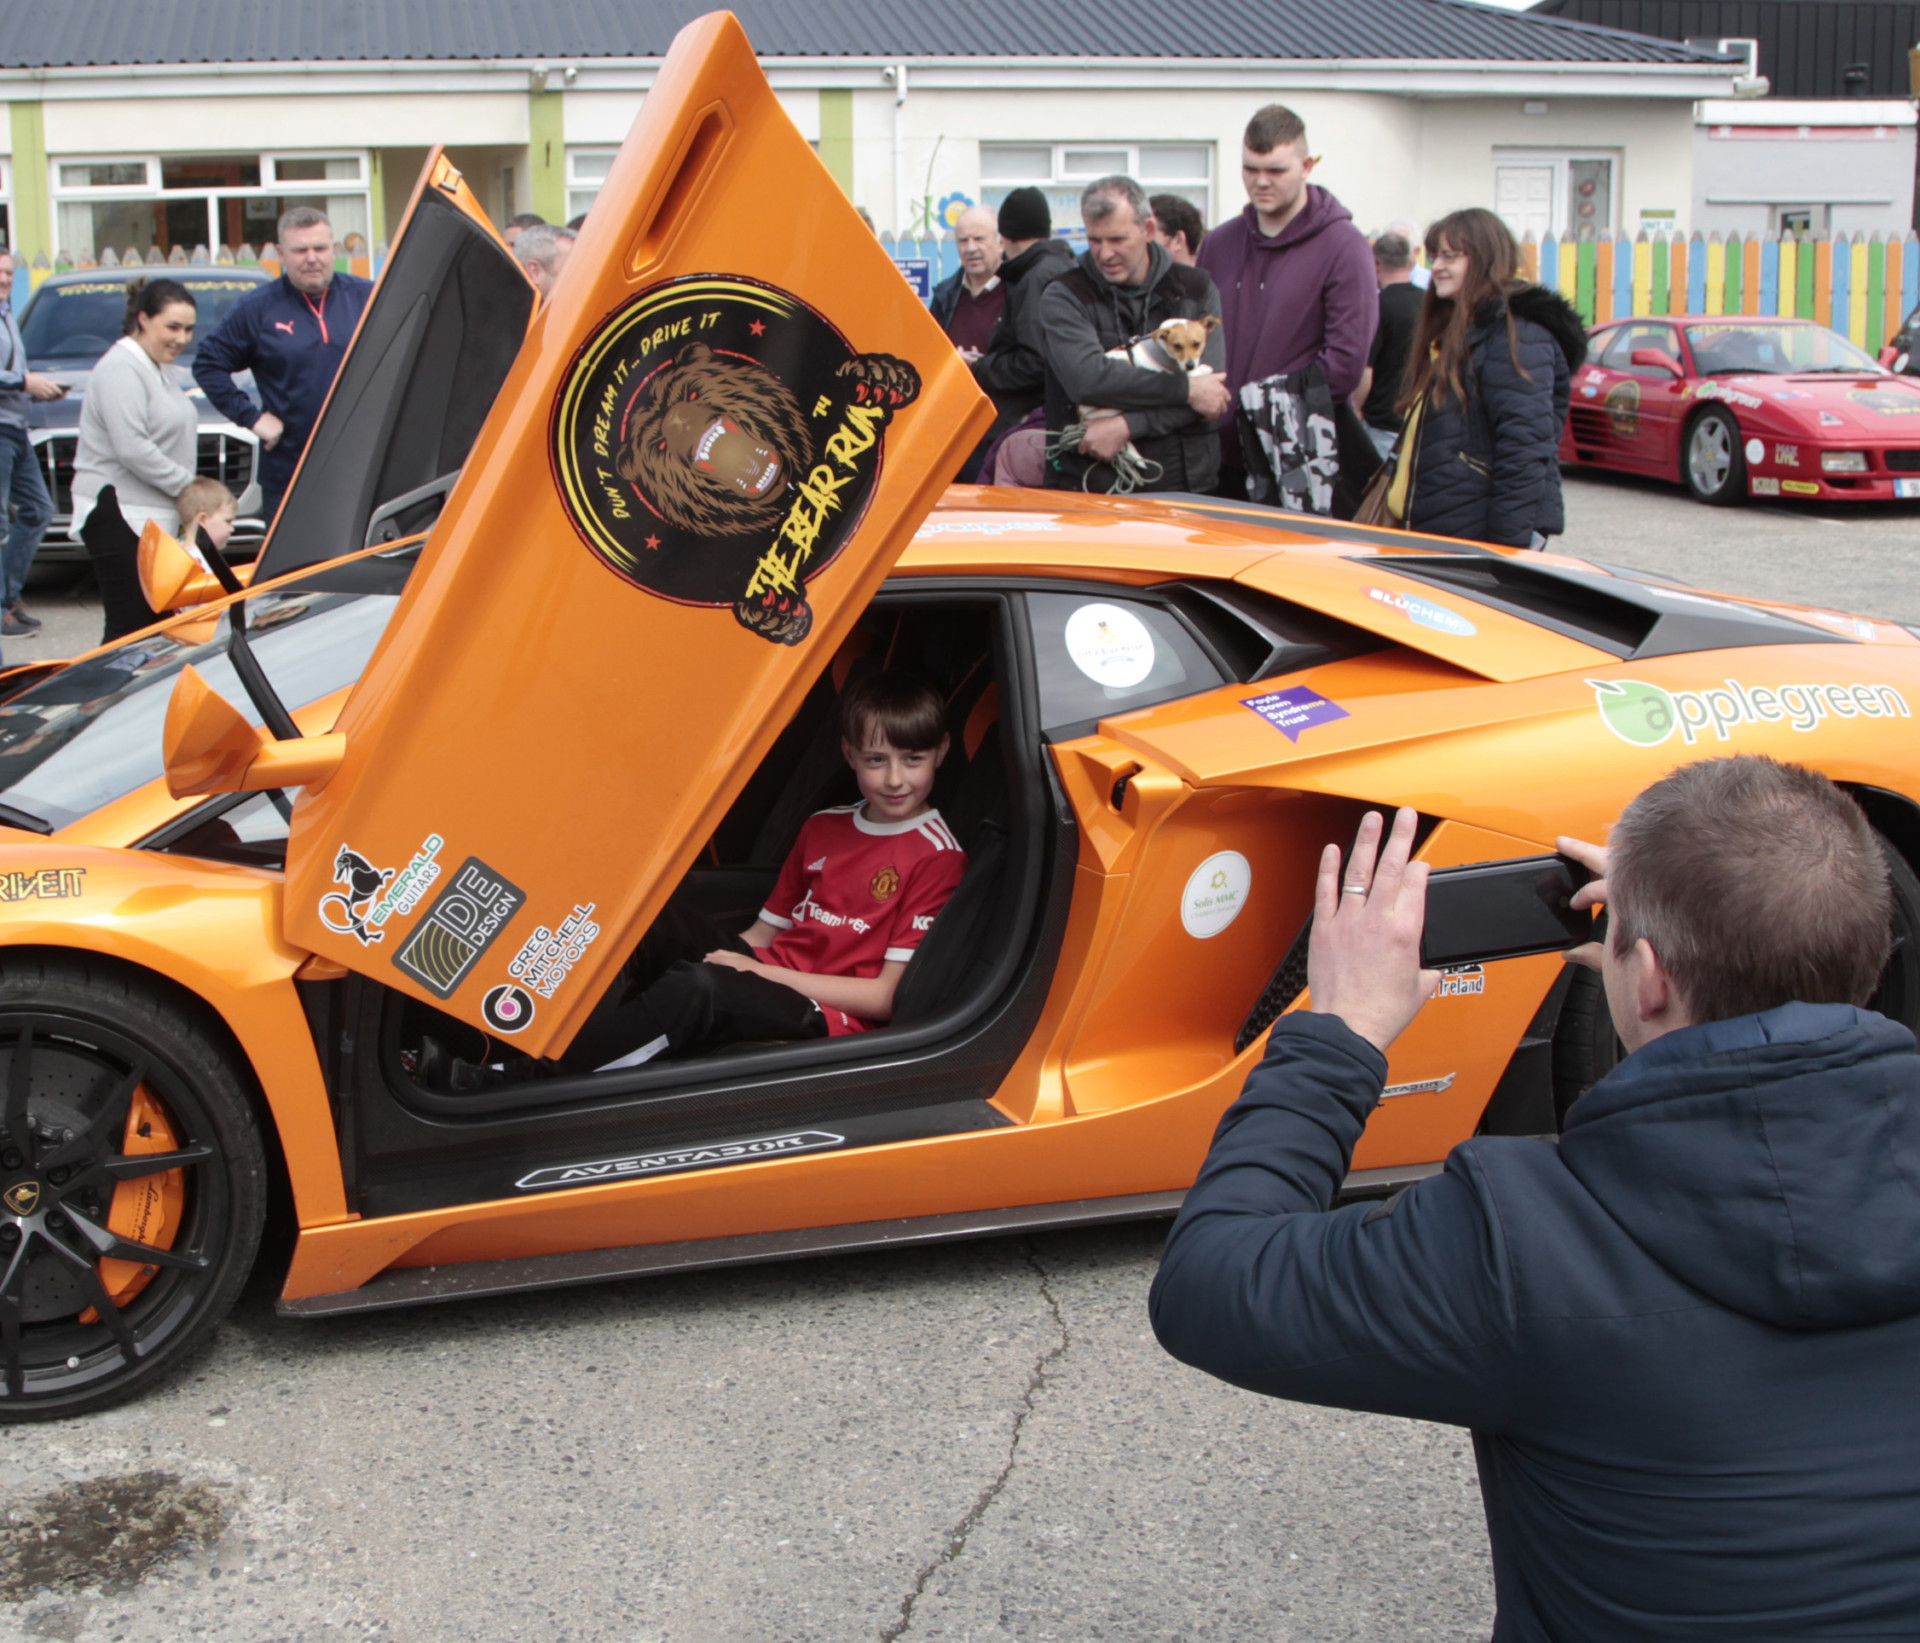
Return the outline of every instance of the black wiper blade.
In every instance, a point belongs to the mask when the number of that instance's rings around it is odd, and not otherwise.
[[[0,824],[44,835],[52,833],[53,827],[49,821],[32,813],[11,805],[0,803]]]

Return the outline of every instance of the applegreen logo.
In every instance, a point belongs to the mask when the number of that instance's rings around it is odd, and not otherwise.
[[[1656,747],[1672,736],[1676,721],[1673,699],[1668,692],[1654,685],[1630,680],[1608,681],[1590,680],[1601,716],[1610,730],[1624,741],[1639,747]]]

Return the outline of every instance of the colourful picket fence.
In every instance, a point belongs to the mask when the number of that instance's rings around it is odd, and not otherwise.
[[[1807,318],[1830,326],[1870,352],[1876,352],[1920,303],[1920,239],[1913,235],[1843,235],[1831,240],[1796,237],[1642,233],[1562,242],[1550,235],[1536,242],[1530,234],[1521,246],[1525,276],[1560,290],[1591,324],[1615,318],[1694,313]]]

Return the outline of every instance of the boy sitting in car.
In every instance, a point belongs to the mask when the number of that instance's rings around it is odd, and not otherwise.
[[[965,871],[966,856],[930,801],[934,777],[949,748],[942,701],[930,687],[896,672],[882,672],[852,686],[840,702],[842,750],[857,779],[862,802],[816,813],[805,823],[757,920],[733,936],[702,914],[673,904],[657,919],[565,1052],[553,1061],[523,1057],[486,1067],[454,1059],[432,1038],[423,1045],[416,1075],[426,1087],[471,1092],[527,1079],[629,1069],[662,1054],[702,1054],[735,1042],[807,1039],[868,1031],[889,1021],[900,975]]]

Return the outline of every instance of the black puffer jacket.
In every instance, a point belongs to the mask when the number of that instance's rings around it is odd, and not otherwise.
[[[1568,413],[1571,374],[1586,358],[1586,333],[1577,311],[1557,291],[1525,284],[1481,306],[1470,329],[1465,405],[1448,393],[1422,410],[1412,457],[1415,464],[1404,524],[1420,532],[1519,547],[1528,547],[1536,534],[1561,535],[1566,523],[1556,448]],[[1511,310],[1515,348],[1509,348],[1507,312]]]

